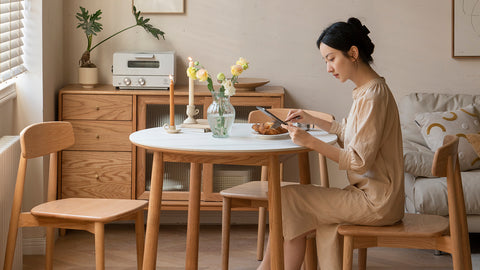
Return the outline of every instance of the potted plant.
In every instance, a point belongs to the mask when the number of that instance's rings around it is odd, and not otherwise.
[[[141,27],[151,34],[158,40],[160,36],[165,39],[164,35],[165,33],[147,22],[151,19],[140,16],[141,12],[136,10],[136,6],[133,6],[133,12],[136,22],[135,24],[125,28],[107,37],[99,42],[95,45],[92,45],[93,36],[95,36],[104,29],[100,22],[102,11],[98,10],[91,15],[88,10],[80,6],[80,12],[76,13],[76,17],[79,22],[76,28],[81,28],[85,33],[87,41],[87,48],[83,53],[79,61],[80,66],[79,69],[79,83],[86,87],[93,87],[98,81],[98,70],[95,64],[91,63],[90,56],[91,51],[106,41],[119,34],[127,30],[138,26]]]

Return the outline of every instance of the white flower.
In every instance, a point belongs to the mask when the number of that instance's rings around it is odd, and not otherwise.
[[[231,80],[225,80],[222,84],[225,89],[225,95],[228,96],[232,96],[234,95],[236,90]]]

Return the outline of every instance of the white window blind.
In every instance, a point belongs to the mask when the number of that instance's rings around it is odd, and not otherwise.
[[[23,43],[22,40],[23,35],[22,31],[23,27],[23,0],[0,0],[0,83],[5,81],[25,71],[22,57],[23,53],[22,48]]]

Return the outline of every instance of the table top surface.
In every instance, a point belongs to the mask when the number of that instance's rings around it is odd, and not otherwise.
[[[133,144],[150,149],[195,152],[261,152],[284,151],[301,150],[307,148],[294,144],[287,133],[282,135],[259,135],[251,128],[252,124],[246,123],[235,123],[228,138],[213,138],[211,132],[204,133],[184,128],[178,133],[167,133],[163,127],[151,128],[138,131],[131,134],[129,138]],[[308,133],[327,143],[332,144],[336,142],[337,136],[334,134],[329,134],[322,130],[312,130]]]

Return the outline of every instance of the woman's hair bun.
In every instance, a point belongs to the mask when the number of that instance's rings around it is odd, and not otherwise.
[[[357,46],[361,49],[362,53],[361,57],[362,57],[365,62],[371,62],[374,60],[371,56],[374,50],[374,45],[368,35],[370,32],[368,28],[360,22],[360,20],[354,17],[352,17],[348,19],[347,24],[351,25],[356,31],[358,34],[357,33],[358,40],[358,44]]]
[[[360,28],[362,25],[362,24],[359,19],[358,19],[354,17],[350,17],[347,22],[347,23],[355,26]]]
[[[347,23],[361,30],[363,34],[368,35],[370,32],[370,30],[364,25],[360,22],[360,20],[354,17],[352,17],[348,19]]]

